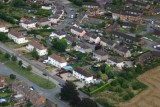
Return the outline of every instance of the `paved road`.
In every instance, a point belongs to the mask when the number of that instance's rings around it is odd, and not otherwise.
[[[70,6],[64,4],[66,1],[61,0],[59,1],[64,7],[65,12],[66,10],[67,16],[62,24],[58,25],[52,28],[59,30],[66,28],[69,24],[70,26],[70,22],[71,24],[74,20],[75,19],[71,18],[71,15],[75,16],[76,12],[77,11],[73,8],[68,7]]]
[[[20,55],[15,51],[14,51],[11,49],[10,49],[1,43],[0,44],[0,50],[8,52],[11,54],[15,54],[13,55],[18,56],[16,57],[24,62],[22,63],[26,63],[33,66],[31,67],[34,69],[33,72],[34,73],[39,75],[40,76],[44,76],[41,74],[45,73],[49,73],[42,68],[29,60],[24,57]],[[57,86],[57,87],[52,90],[48,90],[45,92],[44,92],[48,99],[49,99],[55,103],[59,105],[59,107],[68,107],[65,103],[65,106],[62,101],[58,100],[54,97],[56,94],[60,92],[60,87]],[[51,78],[53,82],[57,84],[63,84],[66,82],[64,81],[60,78],[55,75],[52,75],[48,74],[50,78],[50,80]],[[79,90],[79,95],[81,98],[86,97],[90,97],[88,96],[80,91]]]
[[[42,94],[47,98],[52,101],[52,102],[56,104],[60,107],[69,107],[69,105],[68,104],[63,102],[55,97],[56,94],[59,93],[59,87],[57,86],[56,88],[47,90],[48,89],[43,89],[38,86],[35,84],[31,82],[27,79],[17,73],[4,65],[5,64],[0,63],[0,75],[1,75],[9,76],[11,74],[15,74],[18,79],[22,80],[28,84],[29,86],[33,86],[35,89],[37,91]]]

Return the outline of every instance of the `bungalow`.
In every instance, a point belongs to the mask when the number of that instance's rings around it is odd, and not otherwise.
[[[101,6],[97,3],[91,2],[83,2],[82,5],[82,7],[89,8],[99,9],[100,7]]]
[[[86,32],[83,30],[77,27],[73,26],[72,28],[71,26],[71,33],[72,33],[79,37],[83,37],[84,36]]]
[[[115,47],[114,45],[113,51],[114,51],[120,55],[126,57],[131,57],[132,54],[131,53],[128,49],[118,45],[116,45]]]
[[[26,47],[30,52],[34,50],[35,48],[39,56],[47,55],[48,54],[47,50],[43,45],[38,42],[34,40],[32,40]]]
[[[115,66],[119,68],[119,69],[123,69],[121,68],[124,67],[125,64],[124,63],[122,59],[117,57],[111,56],[110,56],[105,63],[110,66]]]
[[[100,46],[101,44],[104,48],[111,49],[115,46],[115,43],[103,37],[102,37],[100,42]]]
[[[84,43],[80,43],[76,46],[75,47],[74,49],[77,51],[84,53],[91,53],[92,51],[92,50],[89,46]]]
[[[55,30],[50,34],[50,38],[53,39],[55,37],[59,38],[60,39],[64,38],[65,36],[66,38],[66,34],[63,32],[59,30]]]
[[[8,32],[8,30],[5,26],[0,24],[0,32],[4,32],[4,33]]]
[[[89,42],[97,44],[100,42],[100,37],[97,35],[93,33],[88,33],[88,31],[85,35],[85,39],[88,40],[89,40]]]
[[[74,76],[78,79],[86,84],[93,83],[95,81],[93,77],[93,75],[92,75],[83,69],[79,67],[76,67],[73,71],[73,76]]]
[[[25,21],[21,23],[20,22],[20,26],[26,29],[29,29],[36,28],[36,21],[31,20],[27,20]]]
[[[118,38],[119,38],[128,42],[132,42],[138,44],[143,44],[145,42],[141,39],[139,39],[135,37],[130,36],[124,33],[116,31],[114,31],[110,32],[110,35]]]
[[[93,58],[97,59],[99,61],[103,61],[108,59],[108,54],[104,51],[100,49],[99,50],[95,50],[93,53]]]
[[[131,21],[135,21],[139,23],[142,23],[143,22],[143,18],[139,15],[132,14],[128,13],[124,12],[126,13],[122,12],[123,13],[117,12],[112,12],[112,18],[116,20],[119,19],[123,21],[128,21],[126,20]]]
[[[28,41],[24,35],[23,35],[19,32],[15,30],[11,29],[8,33],[8,38],[13,40],[15,43],[20,44],[27,43]]]
[[[45,25],[50,26],[51,26],[51,21],[46,17],[42,17],[44,18],[40,18],[37,23],[39,26],[47,26]]]
[[[62,57],[55,54],[51,54],[53,55],[48,56],[48,63],[55,66],[59,68],[61,68],[67,65],[67,61],[63,58]]]
[[[26,98],[23,99],[30,100],[33,104],[33,106],[37,107],[41,106],[45,104],[46,98],[38,92],[33,89],[32,88],[28,86],[28,84],[24,82],[19,80],[15,80],[12,84],[12,91],[16,92],[15,93],[20,95],[20,94]]]

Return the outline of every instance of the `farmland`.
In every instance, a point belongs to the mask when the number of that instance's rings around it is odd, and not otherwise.
[[[121,107],[158,107],[160,104],[160,96],[159,92],[160,88],[160,66],[158,67],[153,69],[139,76],[138,79],[140,81],[148,86],[148,89],[147,89],[138,95],[136,96],[128,102],[119,104],[118,106]]]

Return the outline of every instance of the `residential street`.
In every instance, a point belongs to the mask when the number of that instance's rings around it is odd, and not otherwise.
[[[6,67],[2,64],[0,64],[0,73],[4,75],[4,74],[7,75],[11,74],[12,73],[16,74],[18,78],[22,79],[23,80],[28,82],[26,83],[29,83],[32,87],[32,85],[36,87],[34,88],[39,91],[39,92],[44,94],[46,97],[47,98],[49,99],[56,104],[60,106],[58,107],[68,107],[70,106],[60,100],[56,98],[55,97],[56,94],[60,92],[60,88],[58,84],[63,84],[66,82],[64,81],[60,78],[55,75],[51,76],[53,75],[48,74],[50,78],[50,80],[52,80],[57,86],[56,88],[49,90],[45,90],[30,82],[30,81],[23,77],[18,74],[12,70]],[[43,77],[43,72],[46,73],[48,72],[46,71],[42,68],[34,63],[31,62],[31,61],[20,55],[16,52],[11,49],[10,49],[2,44],[1,42],[0,44],[0,50],[5,51],[3,52],[8,52],[15,55],[16,57],[17,55],[18,60],[22,60],[24,64],[25,63],[27,66],[28,64],[32,65],[33,70],[34,68],[33,73],[34,73],[42,77]],[[86,97],[87,97],[89,96],[85,94],[80,91],[79,90],[79,95],[81,98]]]

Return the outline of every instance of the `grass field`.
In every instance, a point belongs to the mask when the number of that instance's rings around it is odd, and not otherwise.
[[[22,68],[18,66],[19,65],[15,63],[17,62],[15,62],[10,61],[6,63],[6,67],[7,66],[21,75],[25,77],[32,82],[36,84],[40,87],[46,89],[51,89],[55,87],[55,84],[50,81],[48,81],[48,80],[41,77],[37,75]]]

